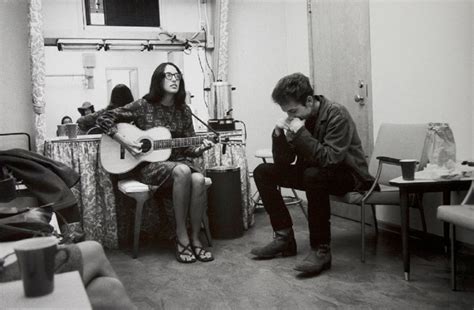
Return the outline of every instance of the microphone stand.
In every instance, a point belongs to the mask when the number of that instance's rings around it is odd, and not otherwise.
[[[222,141],[220,137],[220,133],[215,130],[212,128],[196,115],[190,110],[191,115],[202,124],[209,130],[217,136],[219,143],[222,143],[222,154],[220,157],[219,164],[221,167],[222,165],[222,155],[224,155],[225,155],[226,151],[227,144],[226,144],[229,139],[228,137],[224,138],[224,141]]]
[[[190,110],[191,115],[197,120],[201,123],[209,130],[215,134],[219,137],[221,135],[207,124],[200,118],[196,115]]]

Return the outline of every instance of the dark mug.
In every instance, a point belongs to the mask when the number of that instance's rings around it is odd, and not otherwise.
[[[402,172],[402,176],[403,180],[414,180],[416,166],[418,163],[418,161],[413,159],[402,159],[400,161]]]
[[[66,125],[64,124],[60,124],[62,125],[57,125],[57,135],[58,137],[62,137],[67,136],[66,129]]]
[[[25,296],[28,297],[36,297],[46,295],[52,292],[54,289],[55,257],[58,251],[64,251],[68,257],[68,252],[63,249],[58,249],[58,240],[54,237],[41,237],[37,238],[33,238],[20,241],[14,245],[15,254],[16,254],[22,278]],[[58,268],[62,266],[61,264]]]

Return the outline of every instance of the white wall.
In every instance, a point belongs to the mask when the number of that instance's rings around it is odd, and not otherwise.
[[[74,121],[80,116],[76,108],[85,101],[89,101],[94,105],[96,110],[103,108],[108,104],[106,73],[107,68],[117,67],[138,68],[138,77],[139,95],[136,99],[148,93],[152,72],[161,63],[167,61],[167,52],[110,52],[99,51],[94,53],[96,60],[96,66],[94,70],[94,82],[95,86],[92,90],[83,88],[83,77],[47,77],[45,86],[46,100],[46,116],[47,136],[52,137],[56,135],[56,126],[64,115],[70,115]],[[131,27],[116,27],[84,26],[82,19],[82,0],[43,0],[44,32],[44,37],[73,37],[102,38],[112,35],[116,38],[146,38],[151,35],[156,37],[157,29],[142,29],[138,31]],[[184,0],[180,1],[162,0],[162,24],[165,30],[180,32],[193,32],[200,30],[198,2],[194,0]],[[207,111],[205,107],[203,96],[203,77],[195,49],[190,55],[184,55],[183,60],[186,87],[194,96],[191,108],[199,116],[207,119]],[[46,47],[46,75],[83,74],[82,57],[83,52],[66,51],[60,52],[54,47]],[[197,130],[203,129],[201,125],[195,121],[195,126]],[[202,50],[200,57],[204,60]]]
[[[32,104],[30,76],[30,66],[28,42],[28,29],[27,24],[28,0],[19,0],[17,1],[0,1],[0,99],[0,133],[13,132],[21,131],[32,134],[33,129]],[[0,147],[10,148],[14,145],[6,145],[4,138],[0,142]]]
[[[458,159],[473,159],[473,128],[473,35],[472,21],[474,17],[471,0],[425,1],[392,1],[372,0],[370,4],[370,22],[372,69],[374,127],[375,135],[382,122],[404,123],[448,122],[452,128],[456,139]],[[441,223],[435,219],[436,206],[440,204],[440,195],[429,195],[425,202],[425,210],[428,221],[428,229],[432,232],[441,233]],[[399,224],[399,208],[380,208],[378,215],[379,219]],[[419,228],[418,213],[413,211],[413,225]],[[473,242],[472,235],[461,234],[461,240]]]
[[[82,56],[83,52],[59,52],[56,47],[47,47],[45,55],[46,63],[46,76],[45,90],[47,137],[54,137],[56,133],[56,125],[59,124],[62,117],[69,114],[75,122],[80,115],[77,109],[85,100],[91,102],[97,110],[104,108],[108,105],[107,99],[111,96],[107,92],[106,68],[137,68],[138,72],[138,84],[140,97],[148,92],[150,80],[154,69],[161,63],[167,61],[167,57],[166,53],[116,52],[95,52],[96,66],[94,69],[94,81],[95,87],[91,89],[84,88],[83,84],[84,78],[80,77],[52,76],[50,75],[84,74],[82,62]]]
[[[114,27],[92,26],[84,26],[83,17],[83,0],[43,0],[44,32],[45,37],[101,38],[108,36],[112,36],[115,38],[155,38],[158,32],[156,28],[132,27]],[[166,30],[174,32],[193,32],[200,30],[198,3],[196,0],[181,0],[177,1],[169,0],[161,0],[161,26]]]
[[[256,1],[244,0],[232,0],[230,4],[229,29],[230,34],[229,43],[229,82],[236,86],[237,90],[233,94],[234,118],[245,121],[249,133],[247,151],[250,169],[252,170],[262,161],[253,157],[257,149],[271,147],[271,133],[276,120],[284,116],[279,107],[271,100],[271,93],[277,81],[285,75],[298,71],[309,75],[305,1],[275,0]]]
[[[453,0],[451,1],[372,1],[370,6],[372,59],[372,75],[374,106],[374,129],[376,133],[380,124],[384,122],[393,122],[408,123],[437,121],[449,123],[454,132],[457,144],[458,158],[470,158],[472,154],[473,129],[472,124],[472,17],[471,2],[467,0],[461,1]]]

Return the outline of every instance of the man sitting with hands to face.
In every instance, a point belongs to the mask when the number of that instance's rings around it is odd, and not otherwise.
[[[308,78],[302,74],[296,73],[282,78],[277,84],[272,94],[272,98],[288,116],[277,123],[272,135],[273,143],[272,147],[274,162],[261,164],[254,170],[254,178],[266,211],[269,215],[274,232],[274,240],[263,247],[253,248],[251,253],[259,258],[273,258],[279,255],[286,256],[296,255],[297,248],[292,225],[292,220],[277,186],[300,189],[306,192],[308,203],[308,220],[311,250],[301,263],[296,265],[295,270],[305,273],[316,274],[331,267],[330,234],[330,194],[341,195],[347,192],[369,189],[374,179],[369,173],[361,143],[355,124],[346,108],[321,96],[314,96],[313,91]]]

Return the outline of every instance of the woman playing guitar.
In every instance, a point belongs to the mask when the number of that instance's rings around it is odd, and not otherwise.
[[[174,148],[168,161],[142,163],[131,172],[140,182],[151,185],[160,186],[160,189],[172,188],[173,205],[176,223],[176,259],[182,263],[192,263],[198,260],[207,262],[213,260],[213,254],[204,248],[198,237],[205,208],[206,200],[205,178],[193,164],[191,158],[200,156],[214,145],[211,141],[205,140],[199,147]],[[173,138],[191,137],[195,135],[190,108],[185,103],[186,92],[185,85],[181,72],[177,66],[172,63],[163,63],[156,68],[152,76],[149,93],[142,98],[122,107],[106,112],[97,119],[97,124],[108,135],[118,142],[126,149],[135,156],[139,156],[142,145],[136,141],[131,141],[119,133],[116,124],[123,122],[134,122],[135,126],[142,130],[147,130],[159,126],[168,128],[171,132]],[[188,236],[186,225],[188,210],[189,212],[192,234]]]

